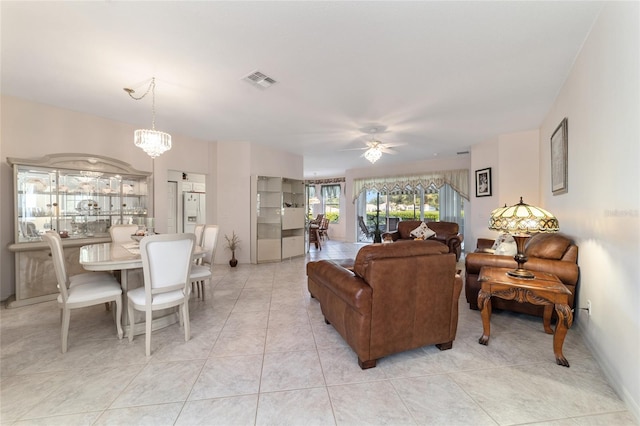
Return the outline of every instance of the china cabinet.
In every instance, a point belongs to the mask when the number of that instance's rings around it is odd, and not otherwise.
[[[251,185],[252,196],[251,205],[252,210],[251,225],[251,263],[271,262],[305,254],[304,234],[305,226],[304,191],[304,181],[280,177],[252,176]]]
[[[144,224],[147,213],[149,172],[140,171],[119,160],[100,156],[77,154],[55,154],[36,159],[7,158],[7,162],[13,167],[14,243],[9,246],[9,250],[15,253],[15,266],[16,288],[15,299],[9,301],[9,306],[18,306],[57,298],[56,281],[47,244],[42,241],[41,234],[50,230],[58,232],[63,239],[66,259],[70,274],[83,272],[78,262],[79,247],[83,245],[109,241],[109,226],[119,223]]]

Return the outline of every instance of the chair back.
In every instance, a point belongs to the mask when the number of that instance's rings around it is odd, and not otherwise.
[[[20,229],[23,236],[23,237],[28,238],[33,237],[37,237],[39,236],[35,225],[33,222],[20,222]]]
[[[123,243],[132,241],[131,236],[135,234],[138,229],[138,225],[132,224],[114,224],[109,228],[109,232],[112,242],[117,243]]]
[[[358,216],[358,222],[361,232],[367,236],[369,236],[371,233],[368,228],[364,221],[364,220],[363,216]]]
[[[202,246],[203,233],[205,226],[205,224],[196,224],[194,228],[194,234],[196,238],[195,242],[196,246]]]
[[[42,236],[49,246],[50,249],[57,281],[57,286],[64,302],[66,302],[68,298],[68,293],[67,289],[68,285],[68,279],[62,243],[60,236],[54,231],[47,231]]]
[[[310,223],[320,225],[322,220],[323,220],[324,216],[324,214],[318,214],[315,219],[311,220]]]
[[[182,289],[187,297],[190,292],[191,287],[189,278],[195,242],[195,236],[189,232],[181,234],[165,234],[148,236],[141,240],[140,249],[143,265],[143,272],[147,306],[151,304],[154,295]]]
[[[203,259],[203,264],[213,265],[217,243],[219,231],[219,225],[206,225],[203,232],[202,245],[206,252],[206,253]]]

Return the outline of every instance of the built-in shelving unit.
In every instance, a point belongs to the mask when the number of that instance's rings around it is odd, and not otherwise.
[[[280,177],[252,176],[251,183],[252,202],[251,257],[252,263],[272,262],[304,254],[304,231],[305,227],[304,188],[304,181]]]

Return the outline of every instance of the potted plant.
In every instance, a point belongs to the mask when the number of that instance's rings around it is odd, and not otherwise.
[[[231,267],[236,267],[238,263],[237,259],[235,257],[235,251],[238,247],[240,241],[238,237],[235,233],[235,231],[232,231],[232,236],[230,237],[225,234],[225,238],[227,242],[227,249],[231,250],[232,256],[229,262],[229,263]]]

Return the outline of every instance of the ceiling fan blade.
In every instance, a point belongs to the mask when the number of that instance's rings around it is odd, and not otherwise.
[[[351,151],[366,150],[370,148],[368,147],[363,147],[359,148],[351,148],[341,149],[338,151]]]

